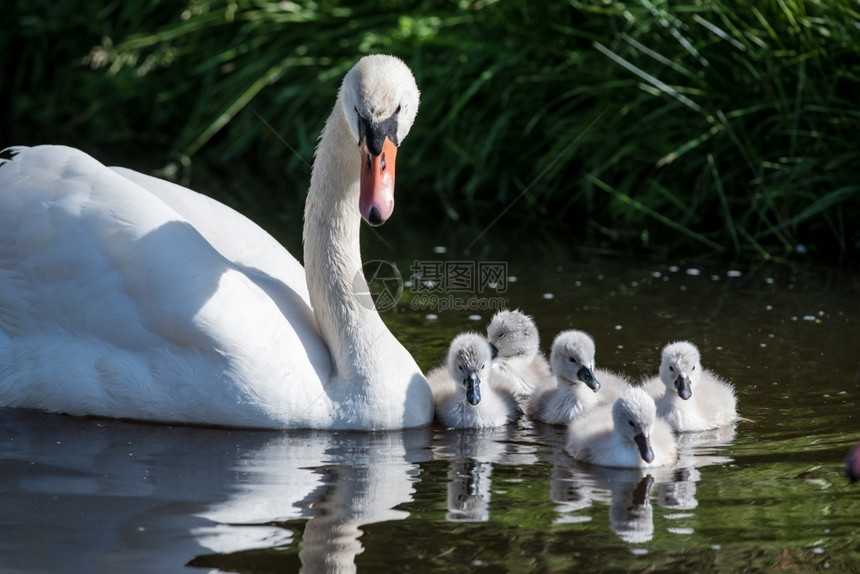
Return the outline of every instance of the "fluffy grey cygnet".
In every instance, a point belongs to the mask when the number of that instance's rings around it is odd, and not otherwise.
[[[454,338],[449,348],[446,364],[428,372],[427,379],[433,394],[436,417],[442,424],[449,428],[488,428],[502,426],[514,420],[516,415],[516,402],[512,395],[495,390],[490,383],[491,374],[492,351],[489,343],[482,335],[475,333],[463,333]]]

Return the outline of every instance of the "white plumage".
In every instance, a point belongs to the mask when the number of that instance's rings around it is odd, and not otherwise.
[[[552,378],[550,366],[539,350],[539,333],[533,318],[517,310],[502,310],[495,314],[487,328],[487,338],[496,350],[496,354],[493,360],[493,372],[492,383],[496,388],[512,394],[521,399],[527,398],[537,388]]]
[[[656,399],[658,416],[665,418],[677,432],[697,432],[713,429],[732,424],[738,420],[736,408],[736,397],[732,386],[713,372],[702,368],[699,349],[687,340],[666,345],[661,353],[661,364],[659,370],[659,377],[654,377],[644,382],[643,387]]]
[[[492,373],[491,366],[492,357],[490,345],[486,339],[477,333],[463,333],[454,338],[449,348],[445,365],[437,368],[429,372],[427,378],[433,393],[437,419],[448,428],[489,428],[502,426],[516,419],[516,402],[512,395],[495,389],[491,382]]]
[[[595,346],[593,338],[587,333],[577,330],[568,330],[558,334],[553,342],[550,357],[550,363],[554,379],[536,389],[529,401],[527,413],[532,417],[545,423],[559,425],[568,424],[576,417],[602,403],[614,401],[630,384],[623,377],[612,372],[595,368]]]
[[[608,467],[631,468],[657,467],[672,464],[678,457],[677,445],[671,429],[666,421],[657,417],[654,401],[641,387],[627,388],[614,403],[601,405],[582,416],[575,418],[569,426],[566,449],[569,454],[580,461]]]
[[[368,149],[359,132],[388,129],[379,138],[401,144],[417,113],[418,91],[409,68],[392,56],[363,57],[346,76],[317,149],[305,214],[305,262],[307,271],[267,233],[239,213],[191,190],[125,169],[109,169],[78,150],[53,145],[17,150],[0,168],[0,405],[86,415],[244,427],[399,428],[428,424],[433,414],[430,390],[414,359],[385,327],[374,307],[354,294],[360,281],[359,214],[378,225],[393,209],[393,148],[379,175],[361,169]]]

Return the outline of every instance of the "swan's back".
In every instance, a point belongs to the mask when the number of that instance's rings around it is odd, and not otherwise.
[[[293,402],[284,387],[292,384],[294,393],[320,393],[319,380],[331,373],[330,359],[315,327],[300,264],[254,223],[214,201],[190,190],[124,169],[110,170],[80,151],[56,145],[23,149],[0,166],[0,385],[0,404],[90,415],[245,426],[282,426]],[[234,383],[239,380],[259,380],[254,390]],[[283,374],[274,381],[271,372]]]
[[[265,231],[244,215],[204,195],[170,182],[121,167],[109,167],[128,181],[136,184],[165,203],[174,213],[193,226],[213,248],[230,261],[248,271],[261,270],[293,291],[310,307],[310,302],[303,269],[300,263]]]

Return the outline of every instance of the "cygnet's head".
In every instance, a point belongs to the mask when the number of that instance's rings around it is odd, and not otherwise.
[[[669,389],[674,389],[682,400],[688,400],[692,395],[692,387],[700,380],[702,369],[700,361],[700,354],[696,346],[687,341],[669,343],[663,349],[661,355],[661,363],[659,372],[661,379]]]
[[[371,55],[361,58],[345,76],[340,89],[340,99],[350,132],[358,146],[361,155],[359,208],[362,216],[368,223],[375,226],[384,223],[393,212],[395,163],[398,147],[409,132],[417,113],[419,102],[419,92],[414,78],[409,68],[396,57],[384,55]]]
[[[517,310],[502,310],[495,314],[487,328],[487,338],[495,350],[497,356],[504,359],[517,357],[524,358],[533,358],[539,351],[539,334],[535,323],[531,317]]]
[[[463,333],[454,338],[449,348],[447,361],[449,373],[455,381],[463,386],[468,402],[473,405],[477,405],[481,399],[480,387],[482,382],[488,382],[492,357],[492,352],[488,341],[478,333]]]
[[[640,387],[628,387],[621,395],[613,405],[612,414],[615,427],[617,431],[637,445],[641,458],[647,463],[653,462],[655,456],[651,444],[650,438],[656,419],[656,406],[652,397]]]
[[[600,384],[595,378],[593,372],[595,364],[595,346],[593,338],[587,333],[577,330],[568,330],[558,334],[553,342],[550,357],[550,364],[553,372],[559,380],[573,384],[580,382],[584,383],[595,392],[600,388]]]

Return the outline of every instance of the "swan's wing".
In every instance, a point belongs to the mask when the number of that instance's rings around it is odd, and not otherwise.
[[[0,166],[0,264],[2,285],[0,307],[0,328],[8,337],[19,338],[54,329],[80,333],[115,342],[119,345],[154,344],[158,342],[152,333],[135,332],[128,341],[126,337],[140,321],[120,267],[114,264],[107,247],[120,246],[122,231],[131,227],[125,212],[138,211],[141,231],[157,227],[153,214],[139,206],[129,205],[122,193],[117,193],[109,204],[93,205],[98,189],[123,187],[115,181],[103,181],[103,167],[84,155],[66,148],[50,146],[23,150],[11,160]],[[98,311],[99,307],[112,310],[110,314]]]
[[[0,358],[4,371],[0,380],[0,403],[71,412],[223,424],[250,424],[250,420],[223,420],[219,413],[231,414],[244,410],[236,404],[261,405],[266,414],[289,412],[290,404],[307,404],[320,393],[320,379],[326,380],[331,370],[329,354],[318,334],[304,291],[284,282],[284,269],[296,271],[297,262],[273,240],[251,223],[191,191],[164,183],[155,194],[137,184],[153,181],[139,174],[130,180],[79,151],[59,146],[43,146],[24,150],[0,167]],[[172,205],[188,213],[196,209],[212,218],[201,232]],[[260,254],[250,253],[240,240],[251,237]],[[254,408],[246,409],[261,426],[270,424]],[[227,220],[224,233],[218,233],[218,218]],[[201,402],[200,413],[182,412]]]
[[[272,339],[282,341],[285,349],[295,348],[294,344],[308,346],[307,351],[312,358],[318,355],[325,358],[320,363],[329,362],[329,353],[322,341],[311,309],[304,270],[295,258],[265,231],[245,216],[208,197],[178,185],[124,168],[112,167],[113,171],[140,186],[166,204],[172,212],[191,225],[193,229],[186,229],[194,241],[203,238],[208,252],[210,246],[229,263],[230,270],[235,271],[261,290],[263,302],[254,296],[243,302],[237,293],[221,303],[229,307],[234,305],[235,316],[241,316],[255,310],[264,317],[255,318],[248,338],[260,339],[258,330],[266,327],[266,318],[280,320],[279,314],[287,319],[287,325],[298,333],[298,340],[294,342],[292,337]],[[275,304],[278,310],[267,313],[269,300]],[[213,261],[212,267],[224,267]]]
[[[209,243],[227,259],[247,269],[258,269],[286,285],[310,306],[304,271],[300,263],[264,230],[242,214],[204,195],[173,183],[121,167],[109,168],[130,181],[135,183],[157,197],[193,226]]]

